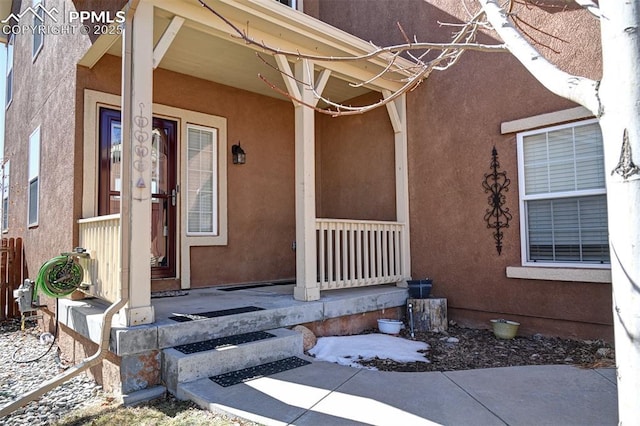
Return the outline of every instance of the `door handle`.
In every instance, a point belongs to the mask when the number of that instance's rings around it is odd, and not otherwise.
[[[171,203],[175,208],[176,204],[177,193],[176,189],[173,189],[171,193]]]

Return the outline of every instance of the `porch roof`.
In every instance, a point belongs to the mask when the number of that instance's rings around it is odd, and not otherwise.
[[[195,0],[146,0],[154,5],[154,63],[161,68],[276,98],[286,98],[259,79],[258,74],[284,89],[274,56],[258,46],[250,45],[233,33],[233,29]],[[361,55],[375,50],[371,44],[325,23],[273,0],[208,0],[207,4],[252,38],[269,46],[292,52],[339,57]],[[335,61],[317,62],[316,74],[323,68],[333,71],[323,94],[326,97],[338,103],[372,91],[395,90],[401,86],[400,80],[403,76],[400,71],[389,72],[365,87],[352,87],[348,83],[357,83],[369,80],[388,66],[387,62],[379,58],[355,62]],[[96,40],[79,63],[92,68],[104,54],[122,56],[121,35],[103,35]],[[409,62],[401,59],[397,64],[407,67]],[[257,57],[258,52],[263,52],[262,57],[270,66]],[[163,55],[162,43],[169,46]]]

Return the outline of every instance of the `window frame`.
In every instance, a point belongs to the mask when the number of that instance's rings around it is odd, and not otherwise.
[[[28,172],[27,177],[27,224],[28,228],[38,227],[39,218],[40,172],[41,131],[41,127],[39,125],[31,134],[29,138],[29,147],[27,167]],[[31,209],[33,183],[35,183],[35,218],[32,222]]]
[[[14,52],[15,34],[10,34],[7,44],[7,53],[6,72],[5,105],[5,109],[11,105],[13,98],[13,72]]]
[[[45,0],[32,0],[32,7],[34,11],[33,19],[33,23],[34,31],[33,29],[32,50],[32,63],[36,60],[42,50],[44,45],[45,33],[40,31],[39,30],[41,25],[44,25],[45,19],[44,6],[45,8]],[[39,8],[38,5],[42,5]],[[39,41],[36,45],[36,43],[39,39]],[[39,37],[35,36],[38,35]]]
[[[282,4],[295,10],[300,10],[298,7],[298,3],[302,1],[300,0],[275,0],[278,2],[281,4]]]
[[[516,136],[517,148],[518,179],[519,197],[520,225],[521,257],[522,266],[529,267],[567,268],[594,269],[610,269],[610,263],[591,262],[579,261],[533,261],[529,260],[529,236],[528,209],[527,202],[539,200],[557,200],[592,196],[599,195],[606,195],[606,184],[601,188],[587,189],[571,191],[551,192],[540,194],[527,195],[525,192],[524,139],[528,136],[544,133],[548,133],[559,130],[578,127],[598,123],[598,119],[589,119],[539,128],[532,130],[518,132]]]
[[[8,232],[9,226],[8,213],[9,215],[10,191],[10,160],[7,160],[2,166],[2,203],[0,206],[1,211],[0,220],[0,227],[2,232],[4,233]]]
[[[218,190],[219,184],[219,165],[218,167],[219,137],[220,131],[218,128],[194,124],[192,123],[186,123],[186,131],[187,139],[185,148],[187,152],[186,161],[185,199],[185,204],[186,214],[184,223],[186,227],[185,232],[188,237],[216,237],[220,235],[220,206]],[[212,199],[213,205],[211,213],[212,227],[212,231],[193,231],[189,230],[189,205],[190,201],[189,192],[190,185],[189,176],[189,165],[188,161],[189,141],[189,133],[192,129],[212,133],[213,157],[212,168],[211,173],[215,180],[212,185]]]

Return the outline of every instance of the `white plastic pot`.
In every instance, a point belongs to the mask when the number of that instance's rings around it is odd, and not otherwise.
[[[380,332],[387,334],[399,334],[403,324],[400,320],[386,319],[378,319],[378,328]]]
[[[515,337],[517,333],[520,323],[513,321],[506,320],[502,319],[493,319],[489,321],[491,321],[493,328],[494,335],[498,338],[505,339],[511,339]]]

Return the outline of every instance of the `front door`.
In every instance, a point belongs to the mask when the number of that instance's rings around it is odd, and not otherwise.
[[[176,171],[177,157],[177,122],[170,120],[153,117],[153,123],[151,153],[152,180],[151,187],[152,206],[151,219],[151,238],[149,255],[152,278],[176,278],[176,259],[177,175]],[[100,152],[99,195],[98,208],[100,216],[120,212],[121,174],[120,170],[121,150],[121,120],[119,111],[106,108],[100,108],[100,129],[99,136]]]

